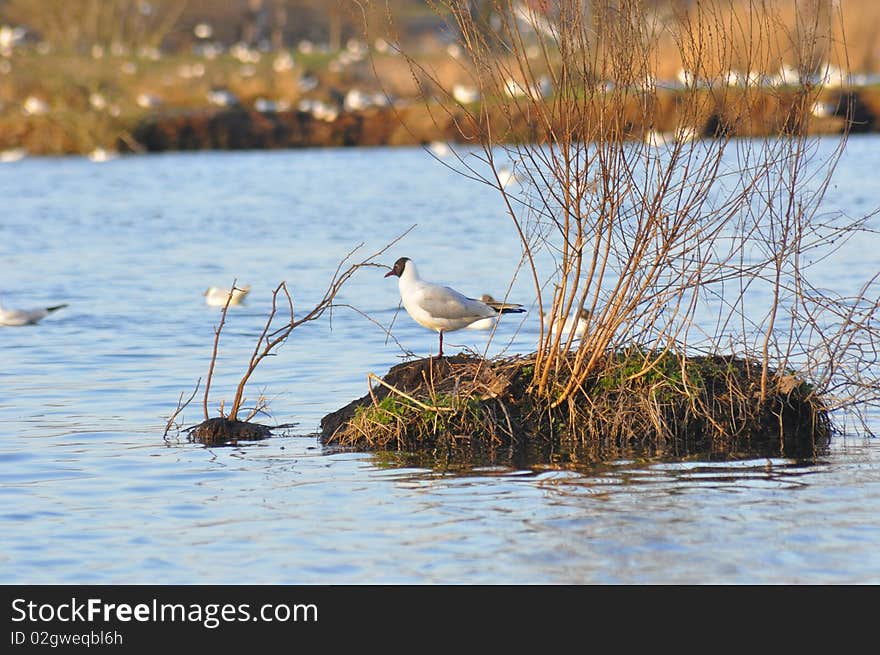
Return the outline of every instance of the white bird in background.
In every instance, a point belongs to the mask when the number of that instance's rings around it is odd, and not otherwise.
[[[580,339],[586,331],[592,315],[589,309],[584,308],[579,311],[577,318],[571,316],[567,317],[563,323],[562,328],[562,338],[566,340],[574,327],[574,339]],[[553,327],[554,338],[558,328],[558,320]],[[544,314],[545,323],[550,318]]]
[[[0,303],[0,326],[15,326],[32,325],[37,323],[51,313],[68,306],[67,304],[63,304],[49,307],[28,310],[6,309]]]
[[[107,162],[114,159],[119,155],[115,151],[104,149],[106,148],[98,147],[88,154],[88,158],[93,162],[100,163]]]
[[[242,287],[234,287],[232,291],[232,298],[229,299],[230,290],[226,288],[216,287],[210,287],[204,292],[205,302],[211,306],[218,306],[222,307],[226,305],[228,298],[230,307],[231,305],[240,305],[250,291],[250,285],[246,285]]]
[[[489,303],[467,297],[450,287],[430,283],[421,279],[414,263],[408,257],[401,257],[395,263],[393,267],[384,277],[397,276],[399,280],[399,290],[404,307],[413,320],[423,326],[439,333],[439,357],[443,357],[443,332],[459,330],[485,318],[493,318],[504,313],[523,313],[522,305],[491,302]]]
[[[460,84],[455,84],[452,88],[452,94],[454,99],[461,104],[470,104],[479,101],[481,94],[477,88]]]
[[[673,139],[672,135],[652,129],[647,131],[644,136],[644,142],[649,146],[655,148],[660,148],[669,145]]]
[[[13,148],[0,151],[0,162],[5,163],[10,163],[18,161],[27,156],[27,150],[23,148]]]
[[[518,180],[512,167],[504,165],[497,170],[498,180],[502,188],[507,188]]]
[[[429,151],[435,156],[439,158],[446,157],[451,154],[451,149],[447,143],[443,141],[432,141],[428,147]]]

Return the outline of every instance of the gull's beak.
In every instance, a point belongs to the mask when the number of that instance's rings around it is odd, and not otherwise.
[[[393,269],[392,269],[383,276],[384,277],[386,278],[393,275],[394,273]]]

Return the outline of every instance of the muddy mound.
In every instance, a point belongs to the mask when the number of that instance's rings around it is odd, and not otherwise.
[[[371,392],[323,418],[321,425],[321,442],[370,451],[511,453],[526,449],[575,453],[577,457],[600,460],[625,456],[678,457],[701,454],[716,457],[765,456],[812,457],[825,448],[833,428],[827,409],[811,385],[793,375],[771,372],[768,394],[760,395],[761,364],[730,356],[703,356],[690,358],[633,351],[608,354],[599,371],[585,381],[571,398],[556,404],[559,385],[542,397],[536,394],[532,383],[534,356],[489,360],[462,355],[438,359],[423,359],[396,365],[381,379],[374,375]],[[653,361],[652,368],[642,369],[647,354]],[[558,383],[565,385],[563,368]]]

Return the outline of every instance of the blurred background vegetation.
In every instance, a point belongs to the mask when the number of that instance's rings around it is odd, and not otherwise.
[[[0,149],[45,154],[90,152],[96,148],[142,150],[137,131],[151,119],[201,111],[206,116],[233,111],[277,115],[283,112],[308,114],[312,132],[323,124],[335,124],[341,114],[411,102],[426,95],[427,80],[416,77],[398,49],[417,57],[430,73],[430,83],[472,94],[475,73],[456,45],[457,34],[445,18],[443,3],[412,0],[381,0],[374,2],[350,0],[0,0]],[[880,16],[875,0],[766,0],[779,13],[779,31],[798,31],[798,20],[843,10],[842,33],[825,35],[827,59],[849,76],[858,74],[858,87],[873,88],[880,70]],[[640,0],[658,25],[694,16],[697,0]],[[673,43],[665,51],[660,37],[655,77],[680,85],[683,71]],[[471,11],[493,30],[493,14],[501,9],[493,0],[470,0]],[[527,0],[520,4],[552,18],[553,0]],[[594,0],[612,5],[636,0]],[[736,15],[737,0],[727,0],[732,15]],[[743,72],[716,71],[718,75],[739,75]],[[816,61],[814,74],[824,63]],[[780,71],[760,71],[768,76]]]

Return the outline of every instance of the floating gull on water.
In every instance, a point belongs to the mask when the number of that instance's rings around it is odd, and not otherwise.
[[[230,290],[226,288],[216,287],[210,287],[204,292],[205,302],[211,306],[225,306],[230,294]],[[242,287],[234,287],[231,300],[229,300],[229,305],[240,305],[250,291],[250,285],[246,285]]]
[[[0,326],[19,326],[36,324],[51,313],[68,306],[67,304],[62,304],[50,307],[26,310],[12,309],[5,309],[0,303]]]
[[[6,150],[0,151],[0,162],[5,163],[11,163],[22,159],[28,155],[27,150],[23,148],[12,148]]]
[[[506,188],[517,181],[517,178],[513,168],[503,165],[497,170],[497,177],[501,187]]]
[[[474,103],[480,100],[480,93],[477,88],[459,84],[455,84],[452,89],[452,94],[454,99],[461,104],[469,104]]]

